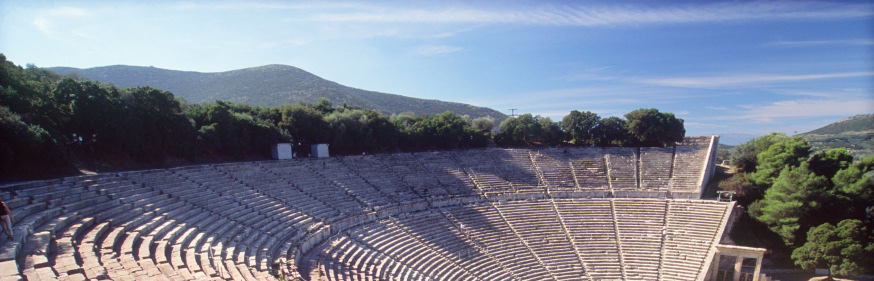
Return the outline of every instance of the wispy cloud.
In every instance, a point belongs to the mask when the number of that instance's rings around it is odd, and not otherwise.
[[[39,30],[43,33],[49,36],[54,36],[56,32],[55,27],[59,19],[70,18],[79,18],[88,16],[92,14],[89,10],[77,7],[59,7],[57,8],[49,9],[42,14],[33,18],[31,23]]]
[[[801,100],[789,100],[781,101],[760,105],[752,105],[741,111],[739,115],[715,117],[714,119],[732,120],[741,119],[747,119],[760,122],[772,122],[776,119],[781,118],[796,118],[809,117],[832,116],[846,116],[860,114],[869,114],[874,112],[874,100],[866,99],[856,100],[834,99],[825,100],[819,99],[803,99]]]
[[[756,74],[734,75],[699,77],[681,77],[659,78],[650,78],[636,79],[638,82],[661,86],[693,88],[720,88],[770,84],[783,82],[813,80],[840,78],[857,77],[874,76],[874,71],[862,71],[858,72],[843,72],[837,73],[803,74],[792,75],[784,74]]]
[[[684,121],[684,125],[685,127],[704,128],[730,128],[730,126],[723,124],[704,123],[700,122],[694,122]]]
[[[380,7],[363,10],[343,11],[336,12],[330,11],[315,14],[299,20],[337,22],[383,22],[406,23],[463,23],[528,24],[539,25],[580,26],[630,25],[672,23],[716,22],[757,20],[832,19],[864,17],[874,15],[874,4],[844,4],[813,2],[732,2],[697,5],[681,5],[662,7],[630,6],[552,5],[526,6],[491,8],[459,6],[431,9],[412,7],[391,8]]]
[[[779,95],[796,96],[801,96],[825,98],[843,98],[847,99],[862,98],[874,98],[874,94],[870,93],[868,89],[854,88],[850,88],[848,89],[829,89],[825,90],[817,89],[783,89],[773,90],[772,92]]]
[[[181,10],[232,10],[236,11],[241,10],[292,10],[315,9],[363,9],[371,6],[365,3],[347,2],[319,1],[305,2],[296,2],[256,1],[210,1],[208,2],[184,2],[174,3],[170,5],[171,8]]]
[[[768,46],[791,47],[799,47],[822,46],[847,45],[874,45],[874,39],[846,39],[844,40],[821,40],[799,41],[779,41],[771,42],[764,45]]]
[[[429,56],[442,55],[457,52],[463,50],[463,47],[444,45],[425,45],[414,48],[411,52],[412,55],[421,56]]]

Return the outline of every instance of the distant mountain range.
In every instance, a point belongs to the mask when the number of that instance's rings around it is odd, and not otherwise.
[[[805,135],[814,135],[837,134],[848,132],[861,132],[874,130],[874,114],[862,114],[846,118],[809,132],[805,133]]]
[[[314,104],[322,97],[331,100],[335,107],[345,103],[379,111],[388,115],[408,112],[431,115],[441,113],[448,110],[460,115],[468,115],[474,118],[488,116],[495,118],[497,124],[508,117],[504,114],[489,108],[474,106],[460,103],[421,99],[348,87],[322,78],[296,67],[284,65],[269,65],[223,72],[209,73],[170,70],[151,67],[117,65],[82,69],[66,67],[53,67],[48,69],[62,75],[73,73],[93,81],[107,82],[123,87],[148,86],[168,91],[193,103],[221,100],[258,106],[277,106],[285,104],[295,104],[301,101]]]
[[[850,117],[800,135],[805,136],[815,151],[819,151],[842,147],[848,149],[854,156],[857,160],[865,157],[874,156],[874,114],[864,114]]]

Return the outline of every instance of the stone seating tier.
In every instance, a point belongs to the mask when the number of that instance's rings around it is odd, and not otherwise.
[[[360,280],[392,279],[421,280],[494,280],[547,278],[557,280],[584,278],[629,279],[665,276],[688,281],[703,269],[695,264],[703,263],[728,210],[724,203],[675,199],[591,199],[615,193],[665,198],[665,192],[695,190],[707,163],[707,139],[692,139],[675,148],[478,149],[459,151],[407,153],[208,165],[81,176],[0,186],[0,195],[14,212],[16,238],[0,243],[0,279],[150,279],[159,280],[222,279],[265,280],[281,272],[288,277],[309,277],[310,272],[325,271],[327,280],[345,279]],[[305,262],[318,252],[320,264]],[[340,246],[327,248],[323,246],[338,241]],[[640,214],[627,215],[633,209]]]

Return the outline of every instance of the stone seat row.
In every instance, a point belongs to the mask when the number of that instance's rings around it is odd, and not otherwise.
[[[553,280],[599,279],[644,280],[662,278],[674,280],[695,280],[702,270],[708,249],[718,242],[717,235],[730,208],[729,204],[696,200],[674,199],[556,199],[553,203],[547,200],[476,204],[428,210],[400,219],[387,219],[363,225],[335,237],[313,251],[329,280],[381,280],[406,276],[411,279],[453,276],[452,280],[486,280],[505,279],[528,280],[542,278]],[[695,227],[691,232],[686,227]]]
[[[186,279],[236,277],[256,279],[270,272],[277,262],[295,261],[299,258],[298,243],[313,233],[354,214],[448,197],[471,195],[470,191],[480,188],[474,181],[489,182],[489,188],[499,191],[512,189],[521,193],[538,192],[565,168],[564,164],[537,162],[539,155],[529,150],[484,150],[446,153],[423,153],[437,162],[411,166],[417,158],[404,155],[318,160],[254,162],[199,166],[76,177],[1,187],[4,200],[14,210],[16,238],[1,244],[0,261],[4,269],[14,268],[13,275],[30,279],[60,278],[69,279],[127,275]],[[522,277],[555,272],[583,267],[584,262],[574,263],[568,254],[560,257],[542,253],[560,249],[527,236],[537,236],[536,225],[518,221],[515,217],[543,214],[521,209],[502,214],[499,207],[478,206],[476,211],[488,216],[484,219],[474,214],[458,217],[474,225],[498,225],[501,233],[518,237],[506,251],[484,248],[491,260],[527,254],[539,257],[522,265],[498,263],[505,274]],[[427,193],[416,179],[399,176],[398,173],[432,173],[438,184],[431,186],[436,192]],[[497,171],[496,175],[463,169],[471,160],[497,164],[493,167],[477,166],[480,171]],[[505,242],[488,233],[471,232],[472,238],[491,243]],[[573,235],[565,235],[565,249],[578,244]],[[607,153],[627,154],[628,149],[603,149]],[[581,169],[596,175],[604,170],[596,167]],[[702,153],[698,148],[690,161],[696,161]],[[509,175],[510,171],[525,171],[525,176]],[[572,149],[571,155],[587,155]],[[571,186],[565,176],[563,186]],[[432,244],[427,249],[440,249]],[[571,174],[575,168],[569,163]],[[550,237],[554,242],[562,238]]]

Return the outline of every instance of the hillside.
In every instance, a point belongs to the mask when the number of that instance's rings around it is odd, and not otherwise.
[[[870,156],[874,156],[874,114],[868,114],[866,115],[858,115],[847,118],[803,134],[815,151],[825,150],[842,147],[847,148],[856,159],[860,159]]]
[[[322,78],[298,68],[285,65],[271,65],[214,73],[207,73],[171,70],[149,67],[116,65],[83,69],[64,67],[47,68],[62,75],[73,73],[94,81],[107,82],[123,87],[146,86],[167,90],[193,103],[221,100],[260,106],[275,106],[300,102],[315,103],[322,97],[330,99],[336,106],[345,103],[379,111],[385,114],[395,114],[407,112],[431,115],[441,113],[448,110],[460,115],[468,115],[474,118],[488,116],[495,118],[497,124],[508,116],[492,109],[459,103],[414,98],[352,88]]]
[[[840,120],[836,122],[817,129],[804,134],[807,135],[816,135],[839,134],[846,132],[861,132],[874,130],[874,114],[862,114]]]

